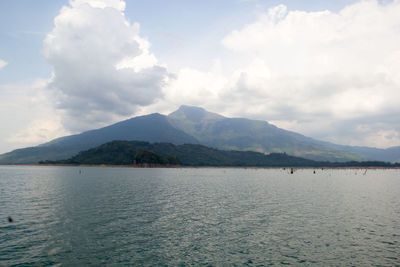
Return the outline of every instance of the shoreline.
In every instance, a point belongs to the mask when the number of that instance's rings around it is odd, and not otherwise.
[[[283,167],[281,166],[245,166],[195,166],[173,165],[169,166],[161,165],[148,166],[132,165],[121,165],[99,164],[43,164],[0,164],[0,166],[29,166],[36,167],[40,166],[51,167],[90,167],[113,168],[124,168],[147,169],[152,169],[156,168],[163,169],[221,169],[227,169],[231,168],[236,169],[282,169],[284,170],[293,168],[293,170],[306,169],[322,170],[335,169],[400,169],[400,167],[366,166],[350,166],[334,167],[330,166],[328,167],[311,167],[307,166],[301,167],[294,167],[287,166]]]

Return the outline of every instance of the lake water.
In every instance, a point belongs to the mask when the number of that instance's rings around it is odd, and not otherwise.
[[[282,169],[147,169],[84,167],[58,167],[0,166],[0,267],[20,264],[77,266],[90,264],[95,265],[170,265],[208,265],[303,265],[334,266],[400,266],[400,170],[333,170],[307,169],[297,170],[292,174]],[[14,218],[14,223],[8,223],[7,216]]]

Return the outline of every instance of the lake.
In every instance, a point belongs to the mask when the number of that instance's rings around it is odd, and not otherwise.
[[[400,170],[388,169],[370,170],[360,169],[298,169],[292,174],[286,169],[203,168],[151,169],[86,167],[0,166],[0,266],[21,265],[54,265],[58,266],[101,265],[141,265],[148,266],[161,265],[168,266],[205,265],[209,266],[228,265],[287,265],[352,266],[400,266]],[[12,217],[15,222],[8,223],[8,216]]]

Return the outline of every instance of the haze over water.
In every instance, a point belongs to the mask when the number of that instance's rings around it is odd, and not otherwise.
[[[99,265],[121,264],[142,265],[213,265],[234,264],[241,265],[298,264],[374,266],[391,266],[400,264],[400,170],[363,170],[359,169],[333,170],[305,169],[295,171],[292,175],[285,169],[148,169],[81,167],[31,167],[1,166],[0,174],[0,266],[23,264],[54,265],[58,264],[72,266],[88,264]],[[13,224],[7,221],[8,215],[14,219]]]

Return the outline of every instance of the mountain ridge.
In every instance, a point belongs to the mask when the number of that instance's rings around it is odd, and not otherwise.
[[[267,154],[272,153],[287,153],[291,155],[319,161],[348,161],[355,160],[359,161],[366,160],[400,161],[400,147],[393,147],[385,150],[376,148],[344,146],[318,140],[293,132],[282,129],[265,121],[242,118],[230,118],[205,110],[204,108],[183,105],[175,111],[167,115],[156,113],[135,117],[101,128],[87,131],[82,133],[58,138],[37,146],[19,149],[0,155],[0,164],[31,163],[36,163],[43,160],[56,160],[68,158],[77,154],[81,151],[89,149],[108,142],[116,140],[158,142],[168,142],[176,145],[185,144],[199,144],[224,150],[255,151]]]
[[[58,160],[67,158],[73,156],[79,152],[102,144],[114,140],[140,140],[154,142],[160,141],[165,142],[170,142],[178,144],[189,143],[199,143],[196,139],[188,135],[182,131],[170,125],[165,116],[158,113],[154,113],[148,115],[140,116],[128,119],[102,128],[86,131],[82,133],[68,136],[60,137],[35,147],[31,147],[19,149],[0,155],[0,164],[29,163],[36,163],[42,160]]]
[[[285,130],[277,127],[265,121],[242,118],[229,118],[221,116],[217,117],[212,113],[197,107],[181,106],[178,110],[168,115],[169,120],[173,125],[199,140],[203,144],[207,146],[226,150],[255,151],[266,153],[274,152],[279,153],[285,152],[293,155],[315,160],[345,161],[348,160],[361,160],[364,158],[351,154],[351,152],[337,151],[333,152],[310,138],[297,133]],[[199,113],[197,116],[203,118],[200,120],[191,120],[184,116],[188,110],[192,112],[203,113],[201,117]]]

